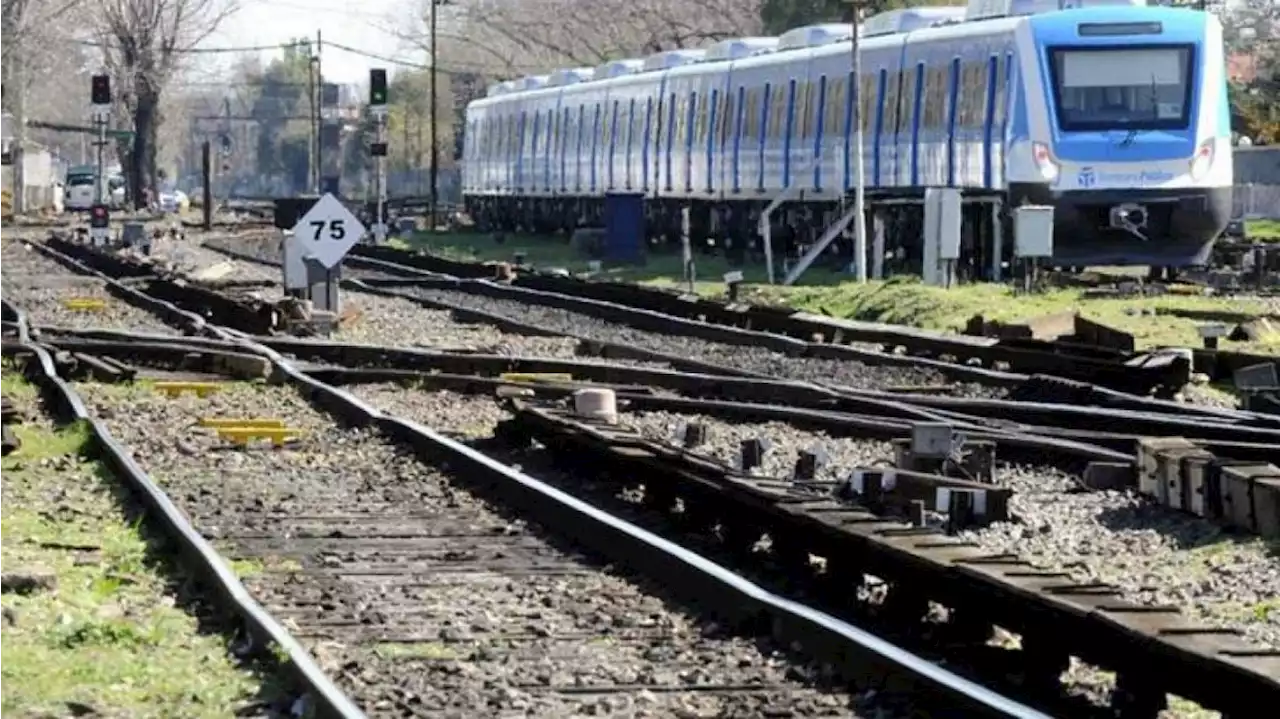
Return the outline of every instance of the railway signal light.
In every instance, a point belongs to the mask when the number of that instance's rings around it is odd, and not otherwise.
[[[109,75],[103,74],[94,74],[91,79],[91,104],[96,105],[105,106],[110,105],[112,101]]]
[[[388,100],[387,85],[387,70],[380,68],[375,68],[370,70],[370,99],[369,104],[374,107],[387,105]]]
[[[90,227],[98,229],[109,227],[109,219],[108,208],[104,205],[100,204],[96,204],[91,207],[90,214]]]

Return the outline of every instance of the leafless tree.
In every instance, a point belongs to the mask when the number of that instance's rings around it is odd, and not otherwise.
[[[437,56],[441,69],[480,73],[488,77],[506,77],[545,72],[568,66],[593,66],[609,60],[640,56],[671,49],[705,46],[719,40],[760,33],[760,0],[504,0],[459,0],[438,7]],[[399,30],[401,38],[426,50],[426,22],[432,0],[422,0],[406,30]],[[401,17],[397,25],[406,27]]]
[[[135,205],[142,206],[141,188],[156,186],[160,128],[164,120],[161,101],[166,87],[179,71],[185,55],[215,31],[221,22],[238,8],[236,0],[100,0],[97,9],[107,64],[116,81],[115,93],[118,104],[127,116],[134,136],[127,169],[129,185],[133,190]]]

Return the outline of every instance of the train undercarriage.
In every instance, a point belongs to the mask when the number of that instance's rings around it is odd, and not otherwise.
[[[1093,265],[1152,265],[1153,274],[1206,263],[1214,241],[1229,221],[1230,189],[1187,194],[1123,192],[1113,197],[1048,197],[1014,188],[1013,199],[1020,204],[1049,203],[1055,204],[1055,257],[1051,264],[1066,267]],[[750,200],[723,203],[678,199],[649,199],[645,201],[646,231],[650,252],[678,252],[681,245],[684,208],[689,208],[689,235],[695,254],[722,255],[732,264],[758,263],[765,255],[758,221],[770,203]],[[603,226],[604,200],[600,198],[473,196],[466,197],[466,209],[481,231],[568,235],[578,228]],[[1013,262],[1013,224],[1005,193],[965,196],[962,213],[961,258],[954,270],[959,281],[1000,280]],[[883,236],[882,275],[919,274],[923,263],[922,243],[924,216],[922,192],[915,195],[866,195],[868,238],[877,233]],[[844,214],[852,198],[821,202],[801,198],[780,204],[770,215],[772,253],[778,268],[794,261]],[[854,254],[851,229],[838,235],[814,264],[836,269],[852,266]],[[877,246],[868,239],[868,255]],[[869,255],[869,268],[877,265]]]

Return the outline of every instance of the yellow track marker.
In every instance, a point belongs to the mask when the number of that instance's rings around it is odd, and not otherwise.
[[[198,397],[205,397],[221,388],[218,383],[204,382],[163,381],[154,383],[155,388],[160,391],[164,392],[171,397],[175,397],[186,391],[194,392]]]
[[[97,311],[105,309],[106,305],[106,300],[95,298],[67,298],[63,303],[68,309],[75,310],[92,310]]]
[[[269,418],[200,418],[198,422],[199,426],[209,428],[276,428],[281,429],[286,426],[284,420]]]
[[[275,447],[282,447],[288,439],[301,437],[301,430],[285,428],[251,427],[235,427],[233,428],[221,428],[216,430],[219,437],[226,439],[242,447],[246,446],[252,438],[270,439]]]
[[[573,378],[571,374],[567,373],[504,373],[499,375],[499,379],[503,381],[514,382],[572,382]]]

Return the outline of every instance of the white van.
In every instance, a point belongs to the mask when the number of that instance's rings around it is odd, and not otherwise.
[[[67,179],[65,190],[65,208],[69,211],[84,211],[89,209],[94,203],[96,196],[94,175],[78,174],[70,174]],[[109,206],[113,208],[122,207],[125,201],[125,185],[124,178],[120,176],[110,176],[107,181],[107,201]]]

